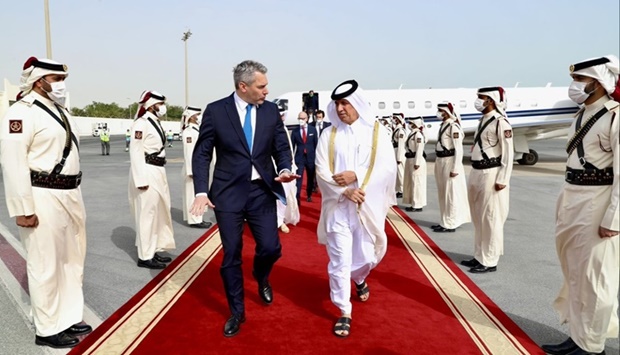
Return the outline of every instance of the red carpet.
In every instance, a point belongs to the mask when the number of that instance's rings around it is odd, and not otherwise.
[[[367,280],[371,290],[369,302],[361,303],[353,296],[353,317],[351,334],[346,340],[332,335],[332,326],[340,312],[330,302],[325,247],[317,243],[315,232],[321,200],[317,196],[314,203],[302,202],[302,221],[296,226],[291,226],[291,234],[281,234],[283,257],[277,262],[270,280],[274,290],[274,304],[264,307],[257,294],[257,286],[251,275],[254,242],[250,235],[246,235],[243,255],[247,320],[237,337],[225,338],[222,334],[223,325],[229,314],[219,270],[222,257],[217,230],[213,228],[180,256],[166,269],[85,339],[70,353],[197,354],[321,354],[338,352],[372,354],[514,354],[543,353],[540,349],[400,210],[395,209],[386,221],[389,243],[387,255]]]

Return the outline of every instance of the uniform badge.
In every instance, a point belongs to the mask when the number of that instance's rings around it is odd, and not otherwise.
[[[504,133],[504,137],[507,138],[512,138],[512,130],[505,130]]]
[[[9,120],[9,132],[12,133],[22,133],[22,120]]]
[[[456,139],[460,138],[459,137],[459,133],[458,132],[454,132],[453,134],[453,138]]]
[[[143,135],[142,131],[135,131],[135,133],[134,138],[137,139],[142,139]]]
[[[422,143],[422,139],[421,138],[417,138],[417,143]]]
[[[192,137],[186,137],[186,143],[192,143]]]
[[[401,133],[399,136],[399,138],[404,138],[404,134]]]

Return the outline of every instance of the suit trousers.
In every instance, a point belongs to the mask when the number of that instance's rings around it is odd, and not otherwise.
[[[302,178],[297,179],[297,200],[300,201],[301,192],[304,169],[306,172],[306,188],[307,196],[310,197],[312,193],[315,183],[315,162],[309,160],[307,154],[303,154],[303,161],[295,162],[298,167],[297,172],[298,175],[302,176]]]
[[[244,313],[244,295],[242,265],[242,255],[244,220],[246,220],[256,243],[255,253],[253,265],[253,273],[259,283],[267,280],[274,264],[281,256],[281,246],[278,233],[276,206],[276,198],[264,181],[259,180],[251,182],[251,187],[247,202],[243,210],[238,212],[226,212],[218,211],[217,206],[214,211],[216,219],[219,226],[224,255],[220,271],[223,281],[229,307],[231,314],[240,315]]]

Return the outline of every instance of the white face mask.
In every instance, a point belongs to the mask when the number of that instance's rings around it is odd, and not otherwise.
[[[486,105],[484,105],[484,100],[478,97],[474,103],[474,107],[475,107],[477,111],[482,112],[483,112],[486,107]]]
[[[44,79],[42,79],[46,82],[51,86],[51,91],[49,92],[46,91],[48,96],[51,100],[64,107],[66,100],[66,85],[64,81],[52,82],[51,84]]]
[[[167,111],[167,109],[166,105],[160,105],[157,111],[156,110],[156,115],[159,119],[160,118],[166,115]]]
[[[588,82],[572,81],[569,87],[568,91],[568,95],[571,100],[578,104],[584,103],[593,92],[587,93],[585,92],[586,86],[592,81]]]
[[[305,126],[306,122],[305,120],[301,120],[300,118],[299,122],[300,126]]]
[[[444,118],[441,112],[438,112],[437,111],[436,116],[438,119],[443,120]]]

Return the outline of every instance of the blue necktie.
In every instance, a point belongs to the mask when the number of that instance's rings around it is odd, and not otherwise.
[[[243,130],[249,149],[250,152],[252,152],[252,131],[251,116],[252,104],[248,104],[246,108],[246,112]]]

